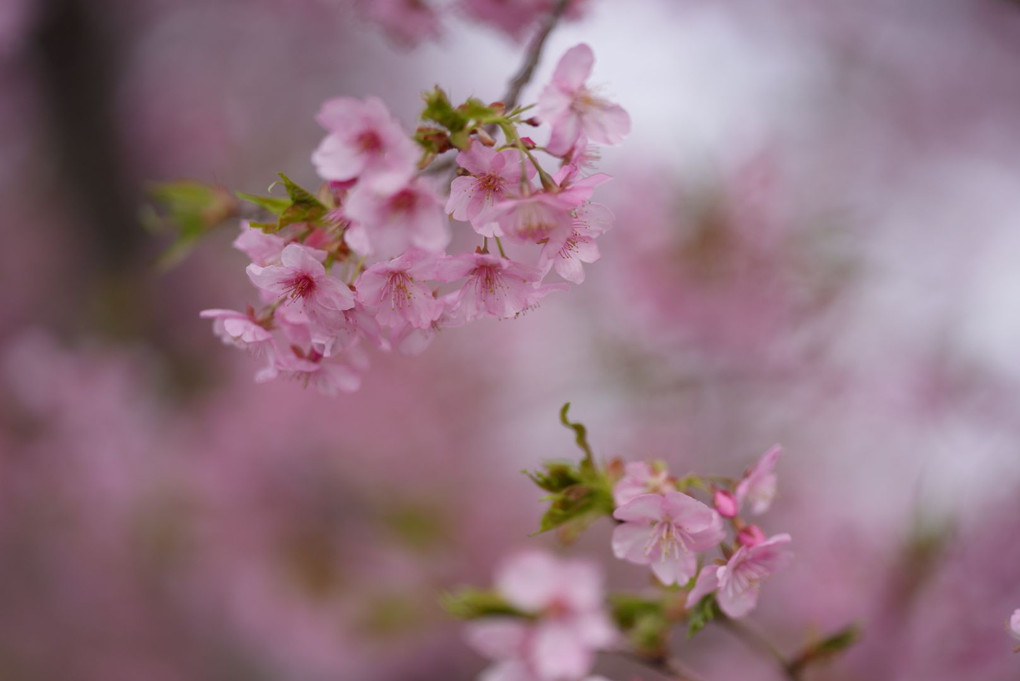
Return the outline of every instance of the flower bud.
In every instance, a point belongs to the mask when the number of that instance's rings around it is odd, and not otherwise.
[[[765,535],[759,527],[755,525],[747,525],[738,532],[737,539],[740,544],[749,548],[763,543],[766,539]]]
[[[713,503],[715,508],[720,515],[727,518],[732,518],[736,516],[739,509],[736,499],[732,493],[727,490],[720,489],[716,489],[713,494]]]

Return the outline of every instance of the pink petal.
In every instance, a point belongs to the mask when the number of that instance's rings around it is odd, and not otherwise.
[[[534,612],[542,609],[557,596],[559,588],[559,565],[555,558],[543,551],[530,551],[515,555],[506,561],[497,571],[495,585],[497,591],[513,605],[527,612]]]
[[[687,596],[687,607],[692,608],[706,595],[716,590],[719,584],[718,573],[720,566],[710,565],[704,567],[699,574],[695,584]]]
[[[613,532],[611,543],[614,555],[618,558],[637,564],[646,564],[651,562],[646,550],[652,540],[654,530],[651,525],[635,523],[626,523],[616,527]]]
[[[552,77],[552,82],[567,90],[575,90],[581,87],[590,76],[592,72],[594,63],[594,54],[591,48],[584,42],[569,49],[561,58],[557,64]]]
[[[653,522],[663,519],[666,515],[663,496],[658,494],[642,494],[615,510],[613,517],[624,522]],[[682,494],[678,492],[671,494]]]
[[[562,679],[576,679],[588,673],[591,669],[593,662],[593,652],[580,639],[576,631],[571,627],[563,623],[553,621],[537,624],[530,659],[539,679],[554,681]]]
[[[528,628],[524,620],[507,617],[505,618],[488,618],[470,623],[465,632],[465,639],[469,646],[486,657],[497,660],[514,658],[520,656],[523,650]]]

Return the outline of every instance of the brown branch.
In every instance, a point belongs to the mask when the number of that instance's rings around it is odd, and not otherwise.
[[[668,677],[673,681],[705,681],[705,679],[678,660],[666,658],[651,658],[632,652],[620,651],[616,653],[625,658],[647,667],[660,674]]]
[[[503,99],[507,111],[511,111],[517,106],[519,97],[523,89],[530,81],[539,62],[547,38],[564,13],[568,4],[568,0],[557,0],[556,4],[551,12],[547,16],[538,32],[533,38],[530,44],[524,60],[516,74],[512,78]]]

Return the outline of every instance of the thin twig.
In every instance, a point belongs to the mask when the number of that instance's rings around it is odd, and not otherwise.
[[[523,89],[531,79],[540,59],[547,38],[564,13],[568,4],[568,0],[558,0],[553,9],[546,17],[539,31],[531,41],[523,63],[510,82],[503,99],[507,112],[512,111],[517,105],[520,94]]]
[[[681,662],[675,659],[646,657],[633,652],[619,651],[618,655],[645,666],[665,676],[670,677],[671,681],[706,681],[703,677],[688,668]]]
[[[785,676],[791,681],[800,681],[800,667],[793,664],[767,639],[756,630],[743,623],[728,617],[723,617],[716,620],[747,645],[773,659],[782,670]]]

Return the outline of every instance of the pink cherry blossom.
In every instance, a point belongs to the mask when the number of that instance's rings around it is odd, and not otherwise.
[[[438,278],[448,282],[467,276],[467,280],[451,299],[454,309],[452,322],[461,323],[484,317],[511,318],[532,307],[550,292],[563,289],[567,285],[553,285],[539,286],[540,273],[515,261],[490,254],[472,253],[451,257],[438,268]]]
[[[281,377],[296,380],[307,386],[314,386],[322,395],[335,396],[340,392],[355,392],[360,387],[361,377],[355,368],[345,363],[325,360],[322,355],[314,352],[308,356],[300,356],[292,351],[282,351],[274,355],[272,363],[256,374],[256,382],[262,383]],[[357,355],[351,356],[361,361]]]
[[[552,124],[552,133],[547,148],[550,153],[560,156],[568,154],[583,136],[591,142],[609,145],[618,145],[630,130],[630,117],[623,108],[595,95],[585,84],[592,72],[595,56],[587,44],[582,43],[568,50],[557,64],[550,83],[546,86],[539,97],[538,108],[540,118]]]
[[[231,310],[219,309],[202,310],[199,316],[204,319],[213,319],[213,333],[221,339],[223,343],[247,350],[256,355],[260,355],[267,351],[272,342],[272,334],[255,320],[250,313],[243,313]]]
[[[612,546],[616,557],[637,564],[649,564],[656,577],[665,585],[686,583],[697,571],[697,553],[711,548],[723,540],[725,536],[721,516],[705,504],[681,492],[671,491],[663,495],[651,494],[638,496],[614,512],[613,517],[624,522],[613,531]]]
[[[345,205],[345,212],[348,218],[355,222],[345,237],[352,248],[362,254],[375,254],[385,257],[393,257],[412,247],[434,252],[442,251],[450,241],[449,225],[440,209],[440,201],[431,185],[421,178],[416,178],[392,191],[381,190],[375,183],[360,184],[352,190]]]
[[[387,262],[374,264],[361,274],[356,284],[358,298],[368,310],[373,311],[378,322],[384,326],[396,328],[408,325],[416,329],[427,329],[443,313],[444,305],[434,296],[432,290],[422,281],[434,277],[438,258],[424,251],[412,250]]]
[[[278,263],[282,251],[286,244],[286,240],[275,234],[268,234],[258,229],[252,228],[247,220],[242,220],[240,225],[241,233],[232,243],[233,247],[247,255],[256,265],[263,266]]]
[[[716,591],[716,596],[720,609],[731,618],[740,618],[749,613],[756,605],[762,581],[788,562],[791,556],[785,549],[791,538],[789,534],[780,534],[752,547],[741,546],[724,566],[711,565],[705,567],[699,575],[694,587],[688,595],[688,603],[692,606],[709,593]]]
[[[645,462],[628,462],[625,467],[625,474],[616,484],[613,489],[614,504],[618,507],[624,506],[639,496],[650,494],[664,494],[671,491],[676,491],[676,487],[673,481],[664,465],[651,465]]]
[[[580,560],[561,560],[543,551],[531,551],[511,557],[497,572],[495,588],[507,602],[524,613],[537,618],[530,621],[518,618],[496,617],[475,621],[467,629],[467,640],[478,652],[496,661],[480,678],[485,680],[556,681],[579,679],[590,673],[594,660],[594,652],[615,643],[618,635],[604,608],[603,577],[595,564]]]
[[[525,197],[508,199],[500,202],[486,216],[496,224],[495,236],[504,236],[513,241],[521,243],[537,243],[547,240],[551,243],[562,245],[570,235],[573,223],[571,213],[577,206],[567,195],[541,192]]]
[[[1011,635],[1020,641],[1020,609],[1016,609],[1012,614],[1009,621],[1009,627]]]
[[[370,19],[380,24],[393,39],[402,44],[411,47],[418,45],[421,41],[438,39],[440,35],[440,22],[436,9],[422,0],[360,0],[360,3]]]
[[[311,323],[319,325],[329,333],[343,327],[345,321],[343,311],[354,307],[355,302],[353,293],[346,284],[328,275],[320,258],[321,252],[296,243],[286,245],[281,255],[281,265],[261,267],[253,263],[248,266],[247,271],[249,278],[256,287],[274,296],[285,298],[281,306],[291,308],[307,315]]]
[[[738,543],[744,546],[751,547],[756,546],[766,541],[765,533],[756,525],[747,525],[740,529],[737,535],[737,539]]]
[[[495,236],[486,215],[500,199],[508,195],[515,196],[522,181],[529,182],[537,174],[534,166],[529,163],[522,164],[523,155],[516,149],[496,151],[474,141],[469,149],[458,154],[457,161],[460,166],[469,171],[470,175],[455,178],[451,184],[450,195],[445,209],[456,220],[469,221],[476,232],[484,236]]]
[[[363,101],[351,98],[335,98],[324,102],[316,119],[329,133],[312,155],[312,161],[321,177],[330,180],[344,181],[369,176],[379,189],[386,191],[395,191],[413,175],[419,155],[418,149],[378,98],[371,97]]]
[[[750,503],[750,512],[754,515],[761,515],[767,511],[775,497],[777,485],[777,478],[774,469],[782,452],[781,447],[777,445],[768,450],[753,467],[749,468],[735,490],[738,505],[742,506],[746,500]]]

